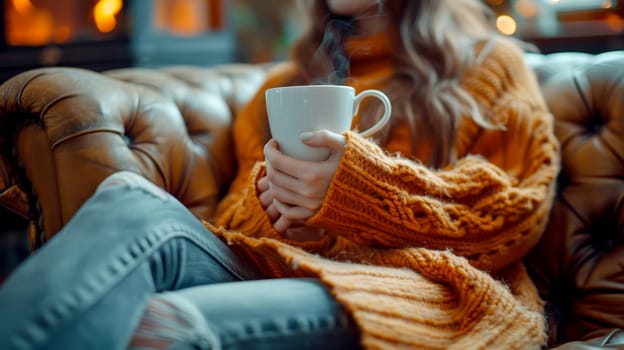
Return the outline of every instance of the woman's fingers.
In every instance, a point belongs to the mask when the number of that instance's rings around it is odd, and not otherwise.
[[[269,218],[270,222],[274,223],[281,215],[280,213],[275,206],[276,205],[270,204],[265,210]]]
[[[265,176],[264,176],[257,181],[257,190],[262,193],[263,192],[267,191],[270,187],[270,184],[268,178]]]
[[[330,158],[324,161],[303,161],[286,156],[280,152],[276,141],[271,140],[265,144],[264,153],[265,154],[267,177],[270,188],[271,195],[283,205],[273,203],[281,214],[290,220],[304,220],[313,215],[320,208],[340,162],[343,153],[346,140],[344,136],[324,130],[310,133],[304,133],[300,136],[303,142],[314,147],[328,147],[332,152]],[[264,182],[260,185],[265,186]]]
[[[274,204],[274,200],[277,200],[281,203],[287,203],[289,207],[301,207],[306,209],[310,212],[314,212],[319,209],[323,201],[316,199],[312,199],[276,186],[271,186],[266,177],[258,181],[258,190],[264,189],[264,191],[260,193],[259,198],[262,206],[272,219],[273,220],[277,218],[273,215],[277,210]],[[273,210],[269,213],[269,209]]]
[[[311,147],[321,147],[328,148],[332,151],[329,160],[333,159],[338,157],[337,156],[341,157],[344,152],[344,148],[346,144],[346,139],[343,135],[332,132],[328,130],[320,130],[312,132],[305,132],[300,135],[300,140],[305,144]]]
[[[274,200],[273,205],[281,215],[283,217],[291,222],[298,221],[304,221],[306,220],[315,214],[315,211],[300,207],[296,206],[291,206],[283,203],[278,200]]]
[[[312,171],[317,164],[317,162],[312,162],[300,160],[287,156],[280,152],[275,141],[271,140],[265,145],[264,150],[265,159],[267,163],[267,170],[269,167],[277,172],[295,179],[295,180]],[[269,179],[272,183],[274,181],[269,175]]]
[[[267,160],[266,165],[268,180],[273,187],[279,187],[304,197],[319,199],[324,198],[329,184],[335,172],[335,167],[329,166],[330,164],[326,162],[313,162],[301,161],[279,154],[273,154],[275,151],[266,151]],[[290,171],[287,169],[296,169],[296,171]],[[295,164],[299,164],[299,169]]]
[[[304,208],[311,212],[315,212],[321,207],[322,203],[322,198],[316,198],[313,194],[309,197],[288,190],[279,186],[273,186],[271,191],[273,198],[277,200],[281,203],[286,204],[291,207],[299,207]]]
[[[273,167],[273,164],[267,160],[266,164],[267,174],[267,179],[269,183],[293,191],[295,191],[302,186],[299,180],[289,175],[288,175]]]
[[[260,192],[259,199],[263,208],[264,208],[271,222],[273,222],[278,219],[281,214],[279,212],[273,203],[274,201],[274,197],[272,189],[267,177],[264,177],[257,181],[257,188]]]
[[[307,241],[318,240],[322,238],[326,231],[320,228],[304,226],[299,226],[297,227],[291,227],[286,230],[283,234],[286,238],[297,241]]]
[[[282,233],[286,231],[292,224],[289,220],[282,216],[281,216],[274,222],[273,227],[280,233]]]
[[[272,190],[266,190],[259,195],[259,199],[261,203],[263,208],[265,209],[271,204],[272,204],[274,197],[272,192],[270,191]]]
[[[282,216],[274,223],[274,228],[279,232],[285,237],[292,240],[301,241],[305,241],[318,240],[322,238],[325,234],[325,230],[320,228],[311,227],[305,226],[300,222],[294,222],[289,220]]]
[[[273,198],[272,194],[267,191],[260,194],[259,199],[264,209],[267,209],[268,206],[272,204],[273,200]]]

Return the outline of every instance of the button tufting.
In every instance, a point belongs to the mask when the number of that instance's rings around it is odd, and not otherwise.
[[[126,145],[131,146],[132,144],[132,139],[129,135],[125,134],[122,137]]]
[[[599,218],[588,227],[588,231],[593,233],[590,236],[590,244],[599,250],[603,252],[607,252],[615,248],[618,242],[616,238],[617,233],[615,232],[614,228],[617,227],[612,219],[608,217]]]
[[[558,175],[556,181],[556,191],[557,197],[560,197],[564,190],[567,188],[571,181],[570,175],[569,173],[565,171],[561,171]]]
[[[595,135],[600,133],[605,124],[603,120],[597,116],[593,116],[595,117],[589,119],[587,124],[585,124],[586,131],[587,133]]]

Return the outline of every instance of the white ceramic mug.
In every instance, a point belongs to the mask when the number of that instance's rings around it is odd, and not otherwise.
[[[337,133],[341,133],[351,128],[353,117],[357,114],[361,101],[367,97],[376,97],[383,103],[384,113],[376,124],[359,133],[367,138],[377,132],[389,121],[391,112],[391,105],[387,96],[379,90],[365,90],[356,95],[353,87],[339,85],[308,85],[304,86],[277,87],[266,90],[265,94],[271,137],[277,141],[281,152],[297,159],[316,161],[327,159],[330,151],[326,148],[310,147],[302,143],[300,139],[300,133],[325,129]]]

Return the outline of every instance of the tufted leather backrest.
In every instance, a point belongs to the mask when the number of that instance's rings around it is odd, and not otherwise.
[[[542,240],[527,259],[528,266],[546,304],[551,323],[552,342],[556,343],[604,335],[613,327],[624,328],[624,51],[593,55],[578,53],[562,53],[547,55],[529,55],[527,60],[536,70],[545,99],[556,119],[555,132],[561,144],[562,166],[558,181],[557,199],[552,210],[548,226]]]

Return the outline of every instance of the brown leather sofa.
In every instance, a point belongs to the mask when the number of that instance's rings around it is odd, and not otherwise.
[[[64,225],[107,175],[122,169],[138,172],[174,195],[199,217],[210,216],[216,202],[226,189],[235,171],[230,134],[231,119],[265,79],[267,65],[231,64],[214,67],[172,67],[160,69],[129,68],[101,73],[69,68],[49,68],[27,71],[0,85],[0,203],[29,220],[29,240],[33,249],[45,243]],[[577,53],[527,54],[527,61],[534,68],[547,101],[556,119],[556,133],[562,145],[562,170],[558,180],[558,194],[544,238],[527,259],[527,264],[546,303],[552,346],[568,349],[624,348],[624,285],[624,51],[594,55]]]

